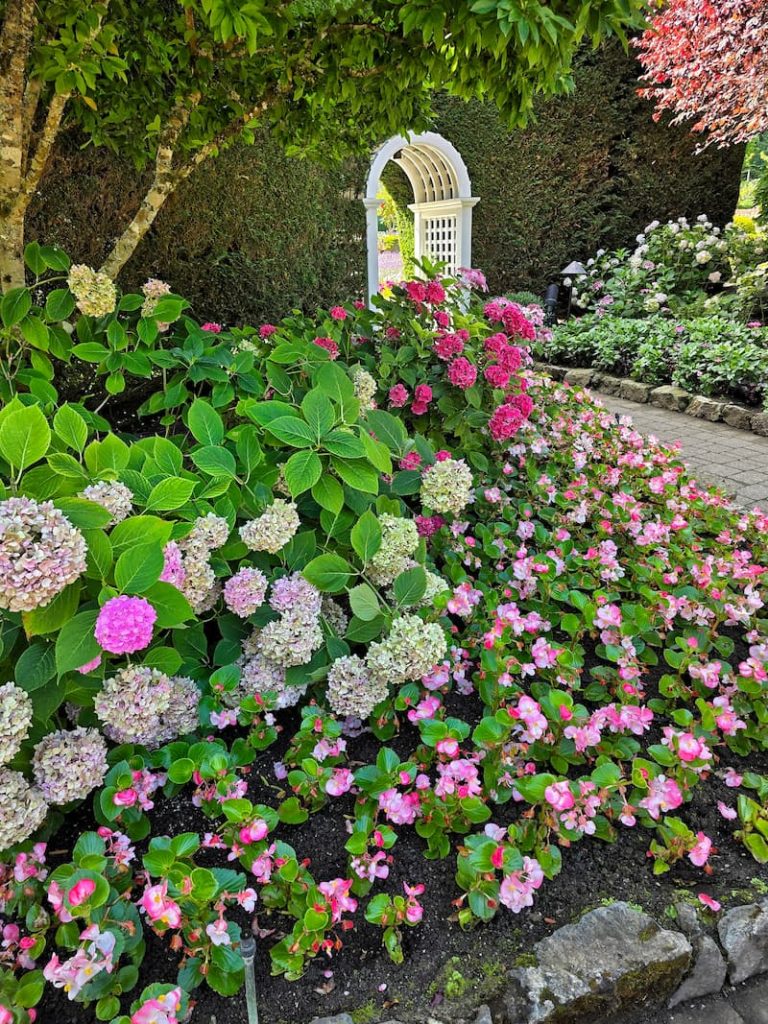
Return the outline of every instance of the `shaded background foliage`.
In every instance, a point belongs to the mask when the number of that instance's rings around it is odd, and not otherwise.
[[[734,213],[744,152],[741,146],[695,154],[696,141],[686,129],[653,123],[651,105],[636,96],[638,63],[615,43],[581,56],[575,72],[576,90],[571,96],[540,103],[537,120],[524,130],[508,131],[494,107],[437,96],[435,128],[455,144],[467,163],[475,195],[482,197],[474,212],[473,263],[485,270],[493,291],[529,288],[538,292],[573,258],[585,260],[599,247],[613,248],[630,243],[649,220],[706,212],[715,223],[725,223]],[[149,276],[160,276],[193,302],[195,315],[231,323],[274,318],[297,306],[306,310],[363,292],[365,284],[365,230],[363,205],[356,197],[365,178],[367,159],[355,159],[342,165],[285,158],[276,144],[265,138],[252,147],[235,146],[204,165],[172,196],[121,276],[121,286],[134,289]],[[76,259],[97,266],[137,206],[146,184],[130,162],[103,151],[83,148],[73,134],[63,140],[28,219],[28,237],[58,243]],[[385,178],[388,188],[407,201],[410,197],[398,187],[399,169],[392,165]]]

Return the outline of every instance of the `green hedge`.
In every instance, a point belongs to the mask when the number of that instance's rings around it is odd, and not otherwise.
[[[493,291],[530,289],[538,293],[574,257],[585,261],[598,247],[613,248],[629,242],[651,220],[707,212],[716,223],[728,221],[736,205],[743,148],[709,149],[697,157],[694,140],[686,129],[653,124],[651,106],[635,96],[637,63],[614,44],[580,58],[574,95],[540,104],[537,121],[523,131],[508,132],[493,107],[439,97],[435,127],[456,145],[467,163],[475,194],[482,199],[474,209],[473,264],[485,270]],[[169,201],[121,277],[123,288],[134,288],[149,276],[160,276],[194,302],[196,315],[232,323],[278,317],[297,305],[307,310],[365,291],[365,217],[359,194],[365,180],[367,158],[340,166],[285,158],[273,142],[263,138],[254,147],[235,147],[200,168]],[[69,138],[58,148],[52,169],[28,219],[28,237],[58,243],[76,259],[98,266],[112,239],[136,210],[146,179],[136,175],[132,165],[109,154],[81,148],[77,138]],[[403,174],[392,164],[385,182],[404,208],[410,198],[396,184]]]
[[[367,167],[367,159],[340,166],[287,158],[270,139],[261,139],[253,147],[235,146],[204,164],[171,196],[120,277],[123,289],[137,289],[150,275],[171,282],[174,292],[190,296],[196,316],[232,324],[277,319],[296,307],[311,310],[365,291],[365,211],[356,194]],[[99,266],[117,232],[127,224],[139,203],[147,179],[138,177],[132,165],[104,151],[81,149],[77,137],[65,138],[28,219],[28,237],[57,243],[76,260]]]
[[[523,131],[507,132],[494,109],[478,103],[465,105],[441,98],[437,130],[453,142],[466,161],[475,195],[482,199],[473,210],[473,263],[484,270],[494,291],[530,289],[539,293],[573,258],[584,262],[600,247],[612,249],[629,243],[651,220],[707,213],[716,224],[724,224],[734,215],[744,148],[710,149],[696,156],[696,142],[687,129],[652,122],[652,105],[636,96],[638,63],[615,44],[583,55],[575,74],[576,89],[571,96],[540,104],[537,121]]]

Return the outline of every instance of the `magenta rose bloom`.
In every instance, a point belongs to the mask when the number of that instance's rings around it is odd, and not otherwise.
[[[146,648],[152,640],[153,627],[157,617],[157,613],[149,601],[141,597],[122,595],[107,601],[100,610],[95,627],[95,638],[103,649],[114,654],[132,653]]]

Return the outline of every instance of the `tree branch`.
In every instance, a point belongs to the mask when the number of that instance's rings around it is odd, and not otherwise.
[[[21,212],[25,211],[40,182],[54,144],[56,140],[66,105],[70,97],[70,93],[61,94],[55,93],[52,98],[47,112],[45,122],[39,137],[33,154],[29,157],[28,168],[23,178],[16,205]]]

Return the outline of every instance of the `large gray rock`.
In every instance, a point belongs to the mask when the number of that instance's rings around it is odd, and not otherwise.
[[[739,405],[733,404],[726,404],[723,410],[723,421],[730,426],[748,431],[752,429],[752,420],[754,415],[754,411]]]
[[[555,364],[537,363],[535,368],[539,371],[555,380],[559,381],[563,380],[566,372],[566,368]]]
[[[474,1020],[474,1024],[493,1024],[493,1021],[490,1009],[487,1005],[482,1005],[478,1010],[477,1015]]]
[[[625,1009],[660,1005],[677,988],[692,959],[692,946],[681,933],[663,929],[647,915],[620,902],[589,912],[578,922],[560,929],[534,946],[537,966],[511,969],[504,997],[507,1018],[514,1023],[539,1024],[566,1020],[571,1024],[581,1021],[598,1024],[612,1020]]]
[[[752,415],[751,426],[752,431],[757,434],[768,437],[768,413],[765,412]]]
[[[620,398],[641,403],[647,403],[652,389],[650,385],[625,378],[620,383],[618,394]]]
[[[617,396],[621,387],[622,379],[612,375],[602,374],[596,374],[593,380],[592,386],[600,392],[608,396]]]
[[[753,1022],[748,1022],[732,1007],[723,998],[699,1004],[695,1004],[691,1007],[676,1011],[671,1015],[666,1014],[653,1024],[753,1024]]]
[[[708,936],[704,935],[694,939],[695,963],[693,968],[670,999],[668,1004],[670,1008],[682,1002],[718,992],[726,981],[726,963],[715,941]]]
[[[590,369],[577,368],[567,370],[564,376],[564,381],[576,387],[588,387],[592,381],[593,375],[593,371]]]
[[[695,396],[687,407],[686,411],[688,415],[711,422],[721,421],[725,404],[710,398],[702,396]]]
[[[733,984],[737,984],[755,975],[768,971],[768,900],[764,900],[757,904],[737,907],[725,913],[718,924],[718,932],[721,944],[727,955],[729,980]]]
[[[701,935],[703,930],[696,907],[689,903],[678,901],[674,905],[676,923],[682,932],[690,938]]]
[[[665,385],[653,389],[650,394],[650,403],[661,408],[673,411],[684,411],[690,402],[692,396],[685,389],[672,385]]]
[[[731,996],[731,1000],[736,1009],[749,1024],[768,1024],[768,979],[746,988],[735,990]]]

